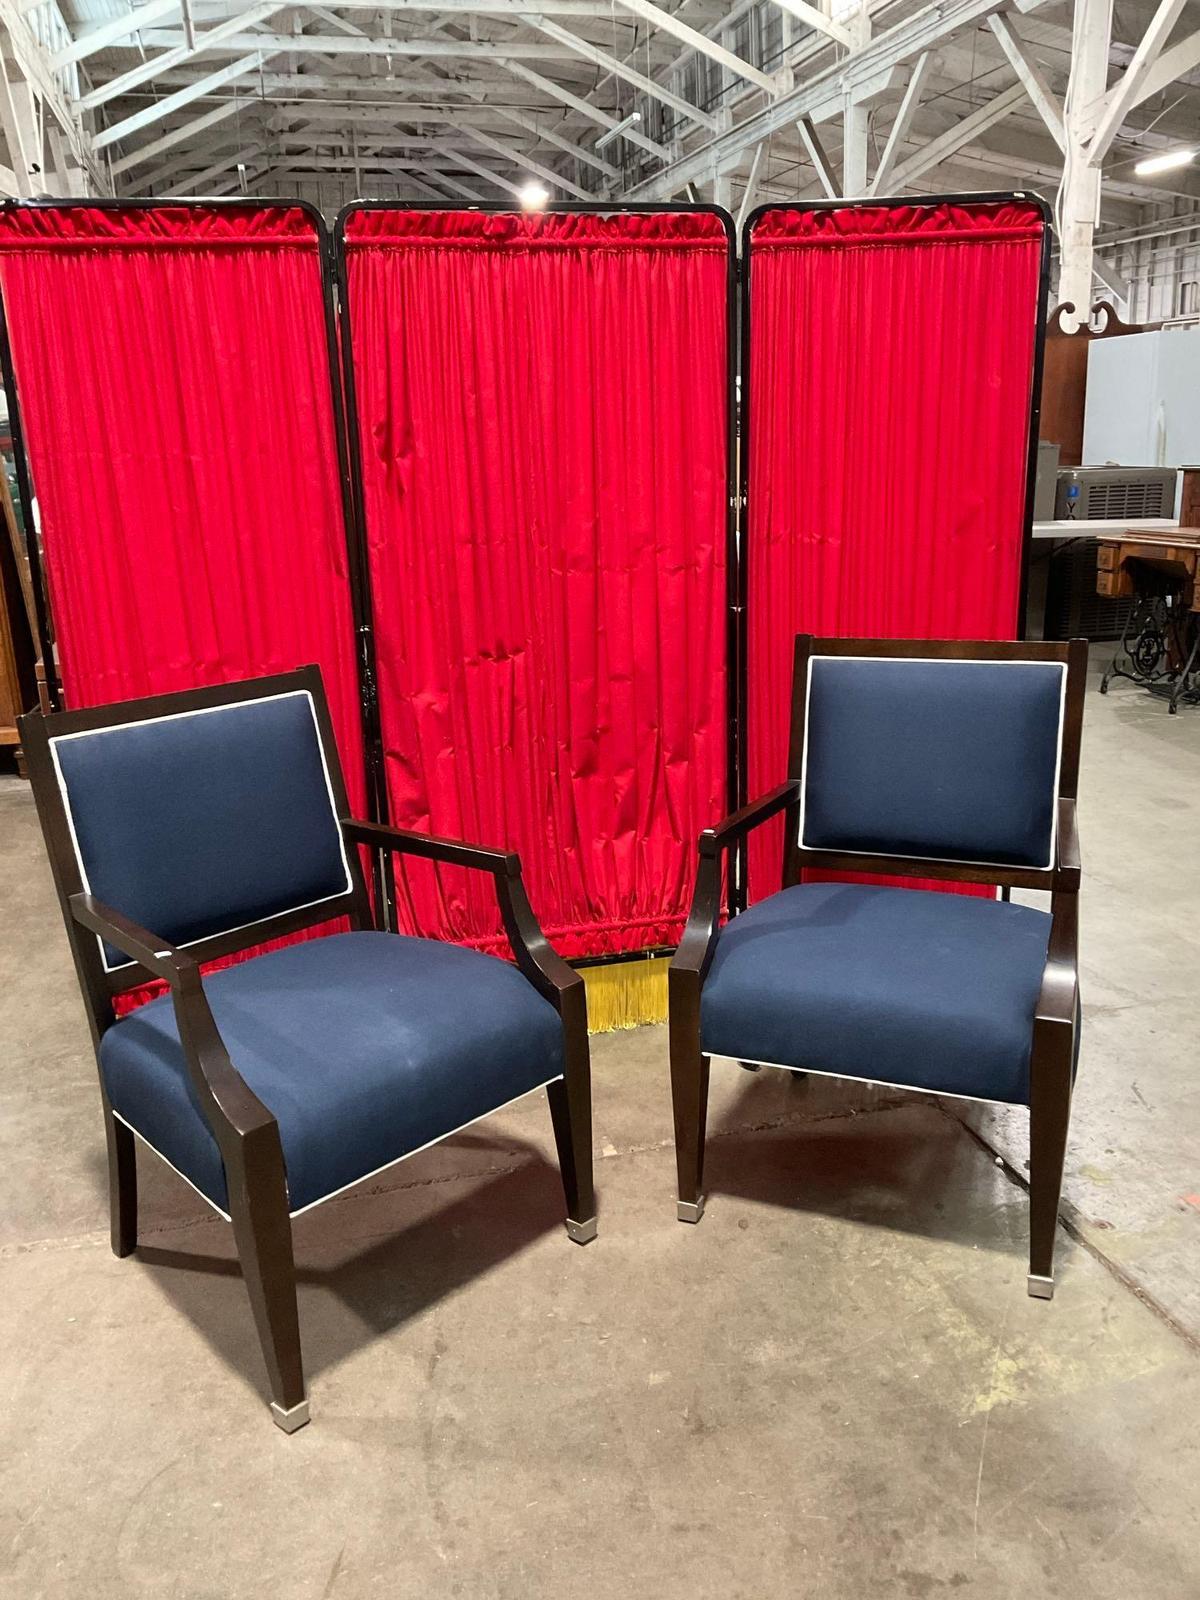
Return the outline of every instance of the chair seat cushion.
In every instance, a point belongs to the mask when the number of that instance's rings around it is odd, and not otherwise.
[[[831,883],[802,885],[783,890],[738,916],[722,931],[701,996],[701,1037],[707,1053],[998,1101],[1027,1103],[1032,1024],[1047,952],[1050,914],[1017,904],[929,891]]]
[[[512,965],[461,947],[384,933],[353,932],[293,944],[205,977],[205,992],[234,1066],[279,1122],[292,1211],[300,1209],[561,1075],[564,1064],[559,1014]],[[227,1210],[224,1167],[187,1075],[170,996],[164,995],[111,1026],[101,1040],[101,1068],[112,1108],[211,1200]]]

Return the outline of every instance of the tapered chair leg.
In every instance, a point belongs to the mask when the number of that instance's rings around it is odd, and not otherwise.
[[[1040,1023],[1036,1027],[1030,1077],[1030,1259],[1028,1291],[1031,1296],[1050,1300],[1054,1292],[1053,1263],[1072,1092],[1073,1028],[1064,1024]]]
[[[296,1297],[293,1249],[283,1157],[276,1125],[255,1130],[240,1141],[240,1154],[234,1161],[226,1160],[230,1208],[235,1238],[270,1383],[272,1418],[283,1431],[292,1433],[310,1420],[305,1389]]]
[[[570,993],[564,999],[563,1023],[566,1061],[564,1077],[549,1084],[547,1090],[567,1210],[566,1226],[569,1237],[578,1244],[590,1243],[597,1235],[597,1220],[594,1190],[590,1061],[587,1033],[586,1005],[581,985],[578,994]]]
[[[106,1102],[104,1110],[105,1116],[108,1160],[111,1247],[116,1257],[123,1258],[132,1253],[137,1244],[137,1178],[135,1141],[131,1130],[123,1123],[117,1120]]]
[[[710,1059],[701,1052],[699,1026],[699,982],[689,973],[672,973],[670,991],[670,1058],[678,1189],[677,1214],[679,1220],[697,1224],[704,1211],[703,1175]]]

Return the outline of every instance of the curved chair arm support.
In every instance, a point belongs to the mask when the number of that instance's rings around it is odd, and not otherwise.
[[[1078,1000],[1078,892],[1081,874],[1080,852],[1074,799],[1064,797],[1058,801],[1055,888],[1052,895],[1052,925],[1046,964],[1036,1010],[1038,1022],[1075,1026]]]
[[[517,966],[530,983],[561,1012],[582,1003],[584,979],[555,952],[538,923],[524,888],[520,858],[516,852],[500,850],[356,819],[342,819],[341,826],[348,839],[368,846],[489,872],[493,877],[505,932]]]
[[[720,914],[722,873],[720,855],[703,853],[702,849],[691,910],[680,942],[670,964],[668,978],[669,984],[677,985],[683,975],[693,978],[698,986],[706,975],[715,951]]]
[[[714,827],[703,830],[699,837],[699,861],[693,901],[687,924],[669,970],[671,975],[689,974],[702,983],[714,955],[719,921],[723,854],[763,823],[799,801],[800,785],[798,780],[789,780],[725,818]]]
[[[1052,928],[1044,973],[1035,1013],[1036,1022],[1063,1024],[1073,1029],[1075,1025],[1078,993],[1077,949],[1078,897],[1072,891],[1054,895]]]
[[[266,1126],[275,1127],[275,1119],[235,1069],[218,1031],[203,989],[200,968],[192,958],[87,893],[70,895],[68,903],[74,920],[116,947],[169,986],[189,1076],[224,1158],[234,1142]]]

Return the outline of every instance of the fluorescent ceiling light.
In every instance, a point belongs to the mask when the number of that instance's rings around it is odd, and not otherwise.
[[[602,151],[618,137],[630,128],[641,122],[642,118],[640,111],[633,111],[607,131],[596,141],[595,148],[597,152]]]
[[[522,206],[527,209],[541,209],[547,204],[550,198],[549,190],[537,179],[527,181],[521,188],[518,197]]]
[[[1171,170],[1191,164],[1195,158],[1197,152],[1193,149],[1181,149],[1141,160],[1134,167],[1135,176],[1147,176]]]

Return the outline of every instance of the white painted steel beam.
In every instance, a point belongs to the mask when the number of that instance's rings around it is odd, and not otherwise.
[[[1001,7],[997,0],[936,0],[874,36],[851,55],[815,71],[792,91],[677,159],[667,169],[633,186],[626,194],[631,199],[679,192],[686,184],[707,182],[716,158],[723,166],[769,135],[792,127],[805,115],[818,122],[840,114],[847,91],[859,99],[893,80],[898,65],[980,24]],[[1036,9],[1044,0],[1024,0],[1027,9]],[[1023,88],[1013,102],[1025,96]]]
[[[74,40],[72,44],[55,53],[51,58],[51,65],[56,69],[87,58],[101,50],[107,49],[135,35],[149,25],[161,22],[178,14],[180,9],[179,0],[150,0],[150,3],[138,6],[113,20],[89,29]]]
[[[847,49],[853,48],[855,42],[851,32],[817,7],[804,0],[774,0],[777,5],[792,16]]]
[[[228,52],[261,47],[275,51],[311,54],[489,60],[510,59],[553,61],[570,60],[572,51],[567,47],[514,38],[491,41],[358,34],[352,37],[340,34],[234,32],[222,35],[218,45]],[[142,37],[147,45],[173,49],[187,44],[182,31],[149,29]]]
[[[508,145],[475,127],[463,123],[456,131],[467,136],[476,143],[498,155],[503,159],[513,162],[540,177],[547,183],[564,190],[578,199],[586,202],[594,198],[590,193],[511,145]]]
[[[726,70],[767,93],[772,95],[778,86],[775,79],[689,25],[674,14],[647,0],[615,0],[625,9],[657,28],[670,34],[698,52],[717,62]]]
[[[532,25],[548,37],[564,45],[594,64],[601,67],[708,130],[715,131],[718,125],[716,118],[574,33],[544,19],[530,19]]]
[[[112,79],[81,97],[77,104],[81,111],[91,110],[147,82],[153,81],[161,72],[178,66],[214,49],[225,40],[240,35],[240,30],[267,19],[285,8],[280,0],[267,0],[225,23],[196,34],[194,46],[184,43],[155,56]]]
[[[234,115],[242,109],[238,101],[232,100],[221,103],[202,115],[191,119],[162,136],[130,152],[112,163],[110,170],[114,176],[143,163],[184,141],[189,141],[205,131]]]
[[[1138,103],[1139,92],[1162,55],[1166,42],[1184,8],[1185,0],[1161,0],[1124,74],[1106,94],[1103,111],[1087,148],[1087,160],[1091,166],[1100,166],[1118,130],[1132,107]]]
[[[1028,44],[1018,32],[1009,16],[998,12],[988,19],[990,28],[999,42],[1031,101],[1061,151],[1066,150],[1066,132],[1061,108]]]
[[[606,129],[616,128],[618,119],[580,96],[514,60],[507,60],[501,63],[508,73],[538,89]],[[671,153],[668,148],[630,129],[622,135],[629,142],[664,161],[669,160]]]
[[[868,193],[873,196],[886,193],[899,159],[900,148],[908,138],[936,60],[932,51],[926,51],[917,59],[883,151],[880,156],[874,177],[869,186]]]
[[[801,117],[796,123],[801,139],[814,168],[823,191],[827,198],[837,199],[842,197],[841,185],[835,167],[827,154],[814,124],[810,117]]]
[[[215,89],[221,88],[254,71],[270,57],[257,52],[243,57],[162,99],[127,117],[97,134],[93,141],[93,148],[98,151],[161,119]]]

